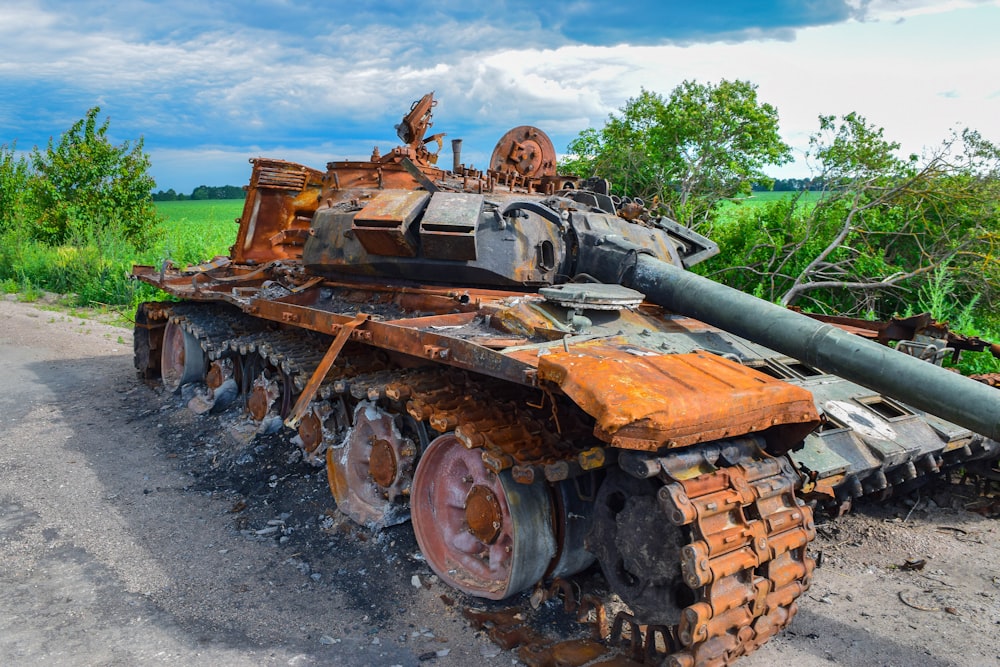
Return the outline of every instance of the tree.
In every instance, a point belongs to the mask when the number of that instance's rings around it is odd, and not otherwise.
[[[994,251],[999,236],[998,199],[1000,192],[1000,150],[971,130],[955,133],[928,155],[898,158],[899,144],[885,139],[883,129],[870,125],[864,117],[852,113],[840,118],[820,116],[820,130],[811,138],[809,158],[817,167],[820,191],[812,197],[797,196],[762,207],[729,226],[718,225],[710,232],[725,251],[724,267],[714,273],[729,283],[785,305],[804,303],[820,309],[888,317],[908,308],[903,292],[917,293],[934,271],[947,267],[963,290],[952,297],[967,300],[983,296],[989,304],[1000,283],[1000,271]]]
[[[693,228],[711,218],[719,201],[741,195],[749,194],[753,183],[771,183],[763,167],[783,164],[791,160],[791,150],[778,136],[778,114],[774,107],[758,100],[756,86],[748,82],[722,80],[716,85],[685,81],[673,90],[668,98],[643,89],[637,98],[630,99],[617,115],[612,113],[603,129],[586,129],[568,146],[572,156],[561,166],[580,176],[599,176],[611,180],[617,194],[642,198],[648,203],[656,203],[665,214]]]
[[[155,183],[148,173],[151,161],[143,149],[143,139],[114,146],[108,137],[109,119],[98,125],[99,107],[93,107],[55,143],[50,139],[44,151],[35,148],[30,155],[33,171],[28,184],[31,219],[37,223],[30,230],[36,238],[50,244],[68,243],[75,238],[83,238],[100,230],[111,230],[121,235],[139,249],[145,248],[154,239],[158,220],[150,194]]]
[[[19,226],[23,220],[23,201],[30,171],[30,166],[25,158],[16,156],[16,144],[9,147],[4,143],[0,148],[0,233]]]
[[[155,193],[153,193],[151,197],[153,201],[177,201],[178,197],[177,193],[171,188],[166,191],[160,190]]]

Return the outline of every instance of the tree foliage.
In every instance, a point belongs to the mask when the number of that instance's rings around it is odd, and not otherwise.
[[[24,197],[30,171],[30,165],[24,157],[16,156],[16,144],[9,147],[5,144],[0,146],[0,233],[15,228],[22,223]]]
[[[31,223],[26,230],[32,237],[53,245],[63,244],[104,231],[118,234],[140,249],[147,247],[155,235],[158,218],[149,193],[156,183],[149,174],[150,159],[143,149],[143,139],[114,145],[108,137],[110,119],[98,122],[99,107],[93,107],[55,142],[51,138],[45,150],[34,149],[30,156],[31,168],[24,205],[26,217]]]
[[[611,180],[617,194],[644,199],[649,204],[655,202],[665,214],[689,226],[696,226],[711,218],[719,201],[750,192],[752,184],[771,182],[763,170],[766,166],[783,164],[791,160],[790,149],[778,135],[778,114],[774,107],[758,100],[756,86],[748,82],[722,80],[716,85],[685,81],[665,97],[643,89],[638,97],[629,100],[618,114],[612,114],[603,128],[585,130],[568,146],[572,156],[561,167],[580,176],[598,176]]]
[[[805,305],[822,310],[890,317],[894,312],[905,312],[927,286],[946,282],[956,290],[949,298],[967,302],[984,298],[984,305],[993,302],[1000,287],[1000,266],[996,258],[1000,188],[1000,150],[971,129],[955,133],[935,150],[923,156],[898,157],[899,144],[884,138],[884,131],[854,112],[839,119],[829,116],[820,117],[820,129],[811,139],[809,157],[817,169],[818,199],[796,196],[742,212],[727,224],[715,224],[710,232],[722,246],[724,257],[716,261],[714,274],[729,283],[785,305]],[[950,281],[942,281],[938,271],[952,272]]]

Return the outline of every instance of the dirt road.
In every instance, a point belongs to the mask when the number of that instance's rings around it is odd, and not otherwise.
[[[224,418],[187,412],[183,399],[140,384],[131,365],[131,332],[10,300],[0,300],[0,655],[1,665],[471,665],[512,665],[517,652],[503,651],[463,621],[461,610],[474,602],[438,584],[421,558],[407,525],[373,536],[339,519],[326,487],[324,472],[297,461],[279,437],[259,438],[247,444],[234,435]],[[1000,661],[1000,539],[996,520],[956,508],[977,502],[968,487],[940,487],[902,503],[868,509],[823,525],[815,550],[823,562],[790,630],[738,664],[749,667],[768,665],[985,665]],[[558,611],[552,602],[539,612],[556,619]],[[583,578],[584,586],[600,584],[597,574]],[[905,566],[923,559],[922,570]]]

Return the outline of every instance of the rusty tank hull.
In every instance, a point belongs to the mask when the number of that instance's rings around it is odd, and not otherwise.
[[[284,430],[306,460],[325,468],[337,509],[373,530],[410,520],[427,562],[446,583],[471,595],[500,600],[599,564],[611,588],[629,606],[634,622],[647,628],[650,658],[673,665],[729,665],[788,625],[812,576],[813,508],[840,509],[858,496],[891,493],[970,460],[996,457],[1000,393],[817,320],[759,302],[685,271],[717,250],[710,240],[646,211],[641,202],[613,199],[606,182],[558,176],[551,143],[537,128],[519,126],[501,138],[485,171],[465,167],[456,153],[451,170],[441,169],[431,148],[444,135],[425,136],[435,102],[425,95],[396,128],[404,145],[364,161],[329,163],[325,172],[278,160],[255,159],[246,202],[231,255],[195,267],[134,267],[134,276],[178,298],[179,303],[142,303],[136,317],[136,366],[174,391],[191,382],[201,389],[191,406],[204,411],[242,396],[247,420],[261,433]],[[947,383],[944,397],[918,390],[929,383]]]

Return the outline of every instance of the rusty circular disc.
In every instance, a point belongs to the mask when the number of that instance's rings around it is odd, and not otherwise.
[[[210,365],[205,377],[206,386],[210,389],[217,389],[224,381],[224,376],[218,361],[215,361]]]
[[[503,173],[516,173],[522,176],[533,178],[556,175],[556,153],[549,137],[541,130],[532,126],[518,126],[505,133],[495,146],[490,162],[490,169]]]
[[[489,487],[481,485],[475,485],[470,490],[466,500],[466,520],[470,531],[477,539],[486,544],[493,544],[500,535],[503,522],[503,516],[499,501],[494,493]]]
[[[267,415],[276,397],[275,389],[270,380],[262,376],[255,381],[247,400],[247,408],[250,415],[253,420],[259,422],[263,420]]]
[[[496,474],[485,467],[480,450],[465,448],[453,433],[447,433],[433,440],[421,458],[414,476],[411,509],[414,532],[422,552],[431,568],[446,583],[471,595],[497,600],[507,597],[527,588],[541,580],[556,553],[556,541],[552,521],[552,503],[547,484],[541,479],[532,484],[519,484],[513,481],[509,470]]]
[[[211,362],[205,375],[205,382],[207,387],[213,390],[217,389],[227,380],[235,377],[235,372],[232,358],[228,358],[217,359]]]
[[[377,439],[372,443],[369,461],[369,473],[377,485],[384,488],[388,488],[396,481],[397,473],[397,462],[395,452],[390,442],[385,439]]]
[[[401,523],[409,518],[408,498],[417,451],[417,447],[411,439],[402,435],[396,423],[395,415],[384,410],[371,401],[361,401],[355,410],[353,427],[344,442],[327,450],[327,469],[331,490],[339,510],[357,523],[377,529]]]
[[[323,428],[322,419],[316,414],[315,410],[309,409],[302,418],[297,429],[298,435],[302,442],[302,448],[307,453],[315,452],[323,440]]]

